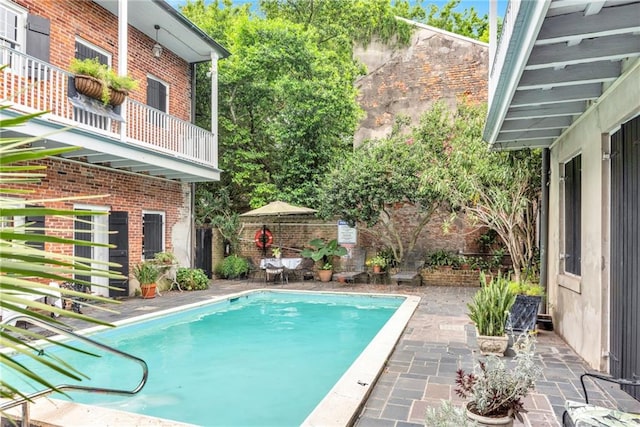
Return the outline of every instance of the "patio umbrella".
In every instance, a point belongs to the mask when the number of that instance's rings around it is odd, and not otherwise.
[[[295,206],[285,202],[279,201],[274,201],[262,207],[241,214],[242,217],[259,216],[278,216],[282,215],[311,214],[317,212],[315,209],[304,207]]]
[[[239,216],[244,217],[274,216],[293,215],[299,215],[312,214],[317,212],[315,209],[304,207],[295,206],[285,202],[279,201],[274,201],[264,206],[244,213]],[[266,247],[267,239],[269,239],[268,232],[266,225],[263,225],[262,232],[259,237],[262,239],[262,246],[263,256],[266,256]]]

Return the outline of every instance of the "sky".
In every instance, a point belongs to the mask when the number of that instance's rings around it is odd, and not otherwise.
[[[479,16],[486,14],[489,15],[489,0],[462,0],[456,10],[462,11],[473,7]],[[422,0],[421,4],[424,9],[428,11],[430,5],[434,4],[439,7],[441,7],[446,4],[449,0]],[[506,8],[507,0],[498,0],[498,16],[502,17]],[[169,4],[177,8],[186,3],[186,0],[167,0]],[[234,0],[234,4],[257,3],[259,0]],[[412,3],[417,1],[413,0]]]

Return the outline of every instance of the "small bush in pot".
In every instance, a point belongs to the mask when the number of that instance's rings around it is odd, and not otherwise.
[[[542,373],[539,362],[535,360],[535,340],[530,334],[522,334],[514,344],[513,347],[516,352],[511,369],[506,362],[494,356],[489,356],[483,361],[477,363],[472,373],[466,373],[461,369],[457,370],[455,392],[459,396],[468,400],[467,411],[480,416],[493,418],[508,417],[523,421],[522,413],[526,412],[523,406],[523,400],[535,387],[535,383]]]
[[[176,275],[176,279],[181,289],[186,291],[199,290],[203,290],[208,289],[209,285],[209,280],[205,273],[200,269],[195,269],[182,267],[177,269]]]
[[[154,298],[156,291],[156,281],[158,278],[160,273],[156,265],[153,262],[147,261],[133,267],[133,274],[137,281],[138,280],[143,298]]]
[[[509,289],[509,281],[499,275],[487,283],[485,274],[481,273],[480,277],[481,283],[481,288],[474,296],[472,301],[467,306],[469,310],[469,317],[475,324],[480,335],[489,336],[500,336],[505,335],[505,327],[509,315],[509,311],[515,300],[515,296]]]

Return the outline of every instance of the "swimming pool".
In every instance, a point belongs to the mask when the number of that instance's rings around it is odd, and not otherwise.
[[[271,291],[252,291],[224,298],[217,302],[179,308],[127,324],[99,334],[99,340],[145,359],[150,369],[149,382],[139,395],[130,398],[74,393],[76,401],[201,425],[318,425],[313,420],[339,416],[352,417],[375,379],[417,304],[416,297]],[[125,388],[127,379],[138,380],[137,367],[106,356],[99,361],[77,363],[92,376],[91,384]],[[323,404],[331,408],[328,414],[322,410]],[[367,356],[365,349],[373,348],[373,354]],[[361,363],[352,364],[357,358]]]

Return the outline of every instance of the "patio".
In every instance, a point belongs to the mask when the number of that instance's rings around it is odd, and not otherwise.
[[[343,284],[335,282],[326,283],[307,281],[267,286],[279,289],[321,290],[382,293],[389,292],[421,296],[421,301],[383,372],[374,387],[355,425],[361,427],[404,427],[424,425],[424,414],[427,407],[439,405],[442,398],[462,403],[453,393],[455,372],[459,367],[467,369],[472,366],[474,355],[474,331],[466,315],[466,305],[477,288],[457,287],[439,287],[400,285]],[[579,376],[589,368],[554,332],[541,331],[538,335],[537,353],[541,356],[544,378],[538,382],[535,392],[524,403],[528,411],[524,424],[517,421],[514,425],[542,427],[547,426],[559,426],[565,399],[583,401]],[[190,292],[166,292],[152,300],[133,298],[124,300],[117,310],[127,314],[95,313],[99,317],[112,322],[128,316],[134,316],[198,301],[211,295],[220,295],[266,287],[260,282],[214,280],[209,290]],[[600,390],[588,391],[595,404],[611,407],[617,406],[630,410],[640,411],[640,403],[603,382]],[[85,312],[90,315],[96,311],[86,308]]]

